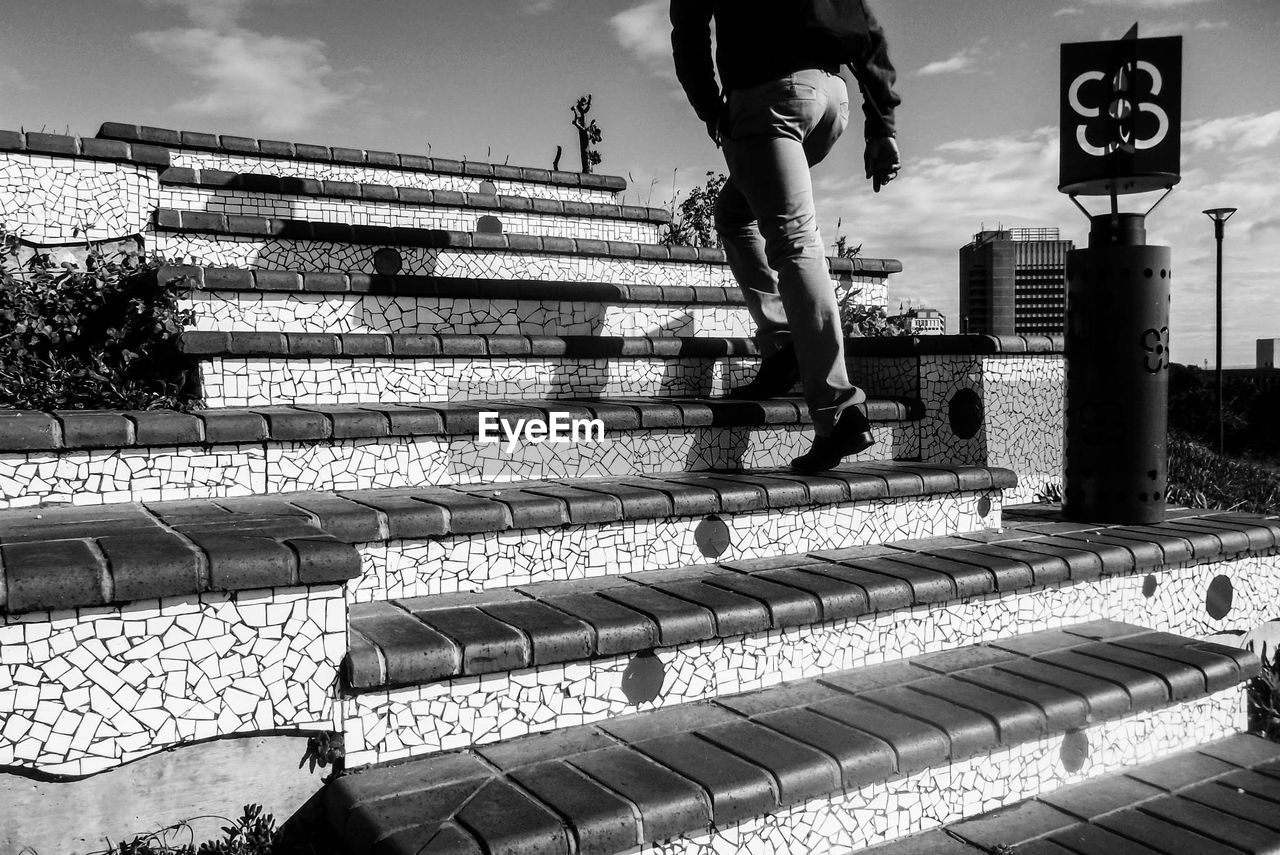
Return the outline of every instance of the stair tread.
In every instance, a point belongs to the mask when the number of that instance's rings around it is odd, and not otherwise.
[[[580,661],[600,656],[636,653],[654,647],[655,633],[661,647],[706,638],[727,638],[796,626],[807,626],[956,599],[1030,589],[1040,584],[1029,571],[1010,584],[1008,576],[970,574],[990,560],[980,543],[946,549],[958,559],[945,566],[932,561],[930,540],[889,545],[893,558],[869,555],[863,546],[823,553],[823,558],[801,554],[758,565],[734,561],[563,582],[547,582],[476,594],[454,594],[403,601],[415,613],[425,608],[446,612],[478,608],[500,619],[511,601],[545,605],[574,620],[576,647],[562,644],[563,628],[548,625],[545,632],[527,620],[508,620],[522,634],[510,637],[503,660],[528,663],[538,649],[559,651],[536,663]],[[1149,633],[1135,639],[1116,634],[1109,622],[1092,622],[922,659],[923,665],[943,674],[959,673],[967,698],[994,691],[1022,697],[1056,718],[1075,714],[1081,692],[1096,696],[1102,714],[1129,707],[1133,695],[1140,700],[1172,690],[1179,697],[1217,690],[1236,681],[1250,655],[1206,651],[1167,633]],[[489,658],[472,671],[448,656],[448,642],[424,646],[416,675],[392,677],[372,658],[350,656],[344,667],[349,690],[363,692],[508,670]],[[1069,688],[1074,698],[1051,707],[1045,694],[1029,682],[1022,664],[1029,657],[1039,657],[1052,695]],[[1276,520],[1207,514],[1199,519],[1227,521],[1259,537],[1280,535]],[[352,605],[353,617],[385,607],[384,603]],[[1045,535],[1033,530],[1022,532],[1023,542],[1033,545]],[[1141,570],[1160,566],[1160,560],[1144,554]],[[1154,661],[1168,662],[1158,677],[1151,667]],[[489,643],[492,633],[479,633],[473,643]],[[1097,531],[1124,531],[1125,526],[1098,526]],[[376,632],[364,632],[371,644],[380,645]],[[394,645],[399,637],[392,627],[388,641]]]
[[[197,149],[239,155],[256,155],[273,158],[287,158],[388,168],[420,172],[432,172],[620,191],[626,188],[626,180],[618,176],[511,166],[477,161],[462,161],[408,154],[325,146],[186,131],[108,122],[100,127],[97,138],[140,143],[164,147]]]
[[[466,759],[481,755],[491,762],[492,811],[499,814],[509,801],[514,816],[527,812],[528,791],[544,769],[563,779],[569,789],[558,795],[543,785],[534,795],[551,797],[570,830],[580,822],[609,839],[615,852],[678,834],[696,833],[775,811],[785,806],[962,759],[1095,722],[1087,709],[1092,698],[1036,679],[1041,660],[978,645],[965,661],[1001,660],[1013,654],[1024,665],[1042,703],[1058,695],[1057,715],[1046,718],[1037,706],[994,692],[962,700],[963,707],[946,701],[948,686],[963,694],[963,672],[938,676],[942,657],[918,657],[883,670],[885,679],[858,686],[857,671],[847,673],[851,680],[816,678],[751,692],[745,706],[732,697],[639,713],[597,724],[568,728],[394,765],[366,767],[339,778],[325,794],[328,820],[354,855],[372,851],[375,840],[400,830],[430,781],[436,788],[475,783]],[[1077,823],[1079,803],[1064,798],[1056,805],[1037,801],[1000,825],[1033,838],[1062,831]],[[563,841],[545,839],[540,820],[523,827],[513,821],[492,832],[463,821],[480,846],[519,842],[526,852],[564,853]],[[571,774],[577,773],[637,807],[637,813],[590,808],[589,785]],[[1143,627],[1109,623],[1116,641],[1091,641],[1086,627],[1080,641],[1106,647],[1148,636]],[[451,817],[423,809],[415,826],[424,839]],[[992,723],[1027,714],[1040,716],[1037,729],[995,730]],[[1240,762],[1223,765],[1236,771],[1243,762],[1261,766],[1276,753],[1235,751],[1226,753]],[[1163,708],[1176,700],[1170,693],[1125,711],[1130,714]],[[1152,788],[1137,784],[1114,790],[1116,797],[1150,797]],[[1272,777],[1259,776],[1267,786],[1246,782],[1264,796],[1271,792]],[[1166,658],[1158,670],[1176,672],[1180,664]],[[1246,680],[1259,666],[1255,659],[1237,678]],[[1183,639],[1180,647],[1206,649],[1204,644]],[[937,682],[927,695],[913,687]],[[970,837],[978,838],[980,825],[967,826]]]
[[[207,590],[238,590],[347,581],[360,575],[360,556],[352,544],[572,525],[675,517],[701,513],[744,512],[890,498],[889,470],[848,464],[810,480],[786,471],[667,472],[630,478],[553,479],[485,485],[292,493],[275,496],[122,503],[98,507],[36,507],[0,511],[0,553],[6,584],[0,587],[0,612],[11,613],[98,605],[135,599],[186,595]],[[1001,490],[1017,484],[1012,471],[993,467],[895,463],[892,471],[948,474],[966,490]],[[164,547],[113,557],[100,541],[108,535],[145,531],[178,545],[168,549],[186,568],[194,549],[196,571],[170,574]],[[938,494],[936,486],[920,477],[918,498]],[[136,578],[136,596],[121,597],[122,580]],[[652,491],[644,503],[633,501],[637,486]],[[159,564],[166,572],[138,571]]]
[[[310,240],[356,244],[372,244],[429,248],[580,255],[618,259],[727,265],[726,257],[722,249],[580,238],[551,237],[508,232],[490,233],[421,228],[351,224],[297,219],[237,216],[161,207],[156,209],[153,222],[159,231],[292,240]],[[832,273],[898,273],[903,269],[898,260],[827,257],[827,266]]]
[[[1253,772],[1280,755],[1280,747],[1253,735],[1241,734],[1116,774],[1046,794],[938,829],[870,849],[867,855],[978,855],[1003,846],[1028,855],[1153,855],[1158,852],[1235,853],[1242,851],[1273,851],[1280,846],[1280,813],[1276,804],[1276,780]],[[1223,755],[1234,758],[1230,763],[1217,759]]]
[[[534,417],[548,419],[553,412],[602,421],[606,432],[703,427],[765,427],[775,425],[804,425],[812,423],[802,398],[783,397],[757,401],[744,401],[725,398],[608,397],[604,398],[508,399],[406,404],[365,403],[336,405],[314,404],[200,409],[189,412],[166,410],[129,411],[95,410],[47,412],[14,410],[0,415],[0,452],[217,445],[251,442],[288,442],[391,437],[477,436],[480,412],[495,412],[499,420]],[[918,399],[873,396],[860,406],[871,422],[882,423],[920,419],[923,409]]]
[[[664,209],[593,202],[578,202],[535,198],[514,194],[476,193],[403,187],[379,183],[340,181],[282,176],[274,174],[172,167],[159,174],[160,185],[206,188],[224,191],[324,198],[340,198],[369,203],[383,203],[420,206],[425,205],[471,208],[483,210],[617,219],[661,224],[671,222],[671,213]]]

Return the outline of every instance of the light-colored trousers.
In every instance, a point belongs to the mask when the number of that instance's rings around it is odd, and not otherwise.
[[[825,70],[800,70],[780,79],[730,93],[720,138],[730,174],[716,204],[715,220],[730,266],[757,327],[756,342],[762,356],[768,356],[789,341],[795,346],[805,398],[818,435],[830,434],[837,416],[837,403],[853,388],[847,375],[839,310],[816,218],[810,167],[824,159],[849,122],[849,95],[843,79]]]

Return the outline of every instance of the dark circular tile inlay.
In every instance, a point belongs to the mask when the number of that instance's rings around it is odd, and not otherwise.
[[[640,652],[630,661],[623,674],[621,686],[627,701],[632,704],[640,704],[655,700],[660,694],[666,673],[664,665],[653,650]]]
[[[727,525],[719,516],[710,515],[698,524],[695,530],[695,542],[703,556],[710,558],[717,558],[725,552],[731,544],[731,534]]]
[[[403,270],[403,261],[399,252],[392,248],[380,248],[373,253],[373,265],[376,273],[383,275],[397,275]]]
[[[1226,575],[1219,575],[1213,579],[1209,586],[1206,597],[1206,610],[1212,618],[1220,620],[1226,617],[1230,612],[1232,608],[1234,592],[1231,580]]]
[[[503,225],[500,219],[491,215],[480,216],[477,222],[476,231],[480,233],[491,234],[503,234]]]
[[[1158,587],[1158,581],[1154,575],[1147,575],[1144,580],[1142,589],[1143,597],[1150,598],[1154,596]]]
[[[978,431],[982,424],[983,418],[982,401],[977,392],[972,389],[962,389],[953,396],[949,403],[949,420],[951,429],[954,435],[962,439],[972,438]]]
[[[1060,758],[1065,770],[1070,773],[1075,773],[1082,768],[1089,755],[1089,745],[1087,735],[1083,730],[1072,730],[1064,735],[1060,751]]]
[[[991,500],[987,497],[982,497],[977,504],[977,513],[980,518],[985,518],[991,512],[992,506]]]

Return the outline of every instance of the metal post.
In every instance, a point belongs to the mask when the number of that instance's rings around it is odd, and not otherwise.
[[[1223,314],[1223,242],[1226,222],[1238,209],[1225,207],[1205,210],[1204,213],[1213,219],[1217,252],[1216,263],[1216,334],[1215,361],[1217,420],[1217,451],[1220,456],[1224,453],[1224,422],[1222,350]]]
[[[1216,328],[1215,347],[1216,398],[1217,412],[1217,452],[1221,456],[1224,452],[1223,387],[1222,338],[1223,325],[1222,321],[1223,307],[1223,251],[1224,221],[1215,220],[1216,258],[1216,305],[1215,324]]]

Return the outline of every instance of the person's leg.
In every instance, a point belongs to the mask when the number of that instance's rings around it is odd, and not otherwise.
[[[762,357],[770,357],[791,340],[791,328],[778,292],[778,277],[766,259],[765,248],[754,213],[738,186],[734,176],[730,175],[716,201],[714,213],[716,229],[720,237],[729,266],[743,294],[747,308],[756,326],[755,341]]]
[[[784,80],[734,93],[731,103],[729,137],[723,144],[732,179],[758,220],[768,266],[777,272],[779,297],[792,331],[807,402],[819,436],[831,435],[840,409],[851,403],[855,393],[844,364],[842,327],[821,238],[817,227],[809,165],[822,159],[843,129],[841,114],[847,120],[847,95],[843,111],[825,72],[798,72]]]

